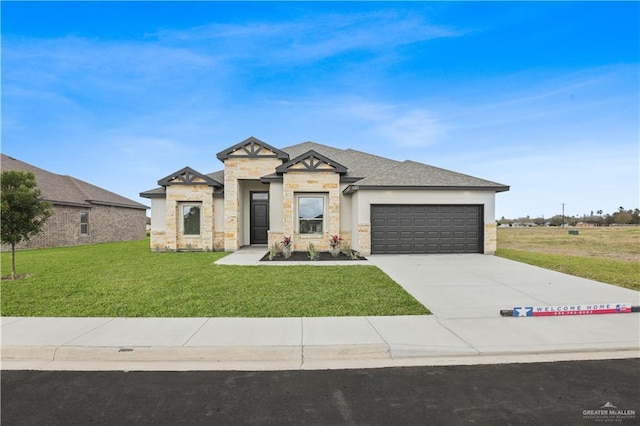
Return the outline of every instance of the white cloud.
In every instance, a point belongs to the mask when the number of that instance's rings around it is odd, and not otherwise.
[[[447,130],[447,126],[440,121],[432,112],[425,110],[415,109],[390,118],[382,123],[373,128],[391,141],[407,147],[417,147],[433,145],[437,143]]]
[[[365,50],[391,49],[408,44],[446,37],[456,37],[464,34],[463,30],[428,23],[424,16],[395,12],[373,12],[369,13],[336,14],[338,13],[317,14],[280,22],[264,22],[256,21],[237,24],[224,24],[218,23],[181,30],[165,30],[157,34],[158,39],[164,43],[189,43],[219,52],[225,59],[242,58],[267,65],[273,65],[275,61],[283,63],[306,63],[327,58],[347,52]]]

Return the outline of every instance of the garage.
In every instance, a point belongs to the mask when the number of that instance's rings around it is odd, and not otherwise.
[[[447,253],[483,253],[483,205],[371,205],[371,254]]]

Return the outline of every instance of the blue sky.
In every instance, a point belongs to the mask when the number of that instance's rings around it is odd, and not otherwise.
[[[352,148],[399,160],[410,159],[510,185],[511,191],[496,196],[496,218],[560,214],[562,202],[568,215],[639,207],[639,114],[640,4],[636,2],[507,2],[409,2],[405,3],[365,2],[346,3],[248,2],[6,2],[2,2],[2,152],[49,171],[70,175],[142,202],[137,193],[155,187],[157,180],[187,165],[206,174],[223,168],[214,154],[252,135],[279,148],[309,140],[341,148]]]

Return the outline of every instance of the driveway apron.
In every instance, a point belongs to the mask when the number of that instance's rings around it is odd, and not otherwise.
[[[620,303],[628,303],[634,306],[640,305],[640,292],[573,276],[493,256],[467,254],[453,255],[371,255],[369,261],[380,268],[431,311],[442,325],[480,353],[517,352],[584,350],[605,350],[611,348],[639,349],[640,345],[640,317],[639,313],[594,315],[516,318],[499,316],[500,310],[526,306]]]

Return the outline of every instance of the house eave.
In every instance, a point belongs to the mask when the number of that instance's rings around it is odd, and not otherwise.
[[[260,181],[265,184],[268,184],[273,182],[276,183],[283,182],[283,175],[277,176],[265,176],[260,178]],[[360,177],[353,177],[342,175],[340,177],[340,183],[348,183],[346,184],[354,183],[364,178]]]
[[[348,195],[361,190],[378,190],[382,191],[395,190],[454,190],[477,191],[505,192],[509,190],[509,186],[431,186],[395,185],[349,185],[343,190],[343,194]]]
[[[149,209],[149,207],[141,204],[139,205],[133,205],[121,203],[117,203],[107,202],[95,200],[87,200],[90,204],[95,205],[108,206],[133,209],[145,210]]]
[[[158,193],[142,192],[138,194],[140,197],[150,199],[159,198],[163,198],[163,200],[166,196],[166,193]]]
[[[48,199],[44,199],[42,200],[50,203],[54,206],[63,206],[74,207],[87,208],[91,208],[91,204],[87,203],[68,202],[64,201],[52,200]]]

